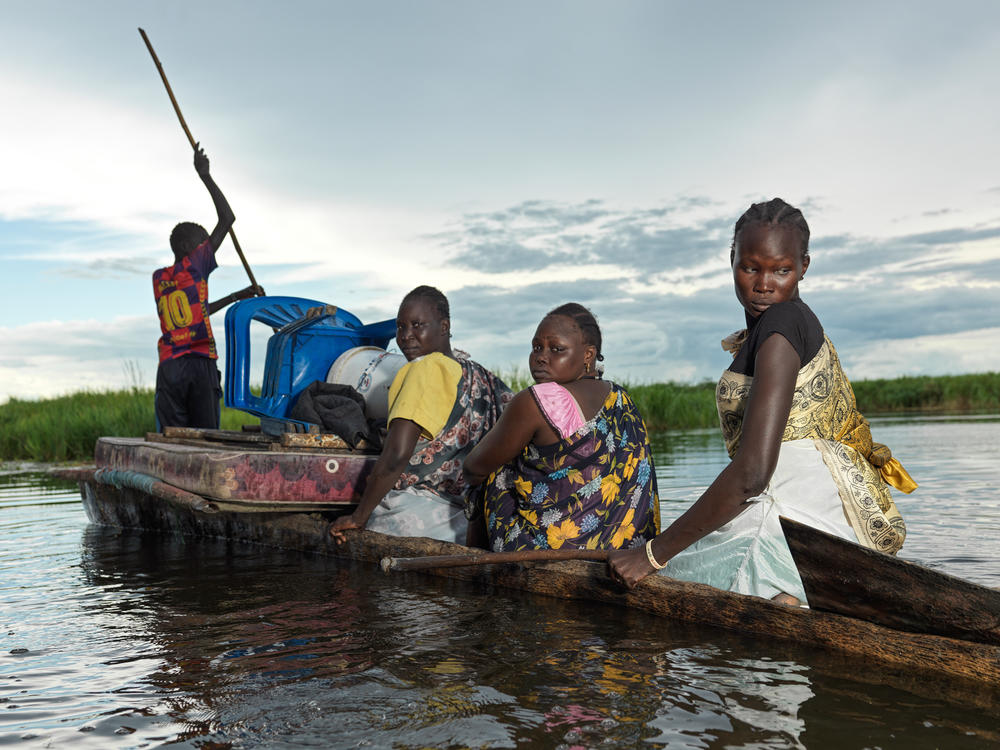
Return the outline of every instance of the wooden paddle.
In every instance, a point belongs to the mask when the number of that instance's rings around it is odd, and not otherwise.
[[[809,605],[813,609],[847,615],[908,632],[935,634],[974,642],[1000,645],[1000,591],[982,586],[867,548],[781,516],[780,520],[790,550],[803,582]]]
[[[176,114],[192,148],[196,148],[197,143],[190,131],[183,116],[161,64],[144,29],[138,28],[140,33],[160,75]],[[257,282],[249,265],[243,253],[232,226],[229,233],[234,246],[254,290],[256,296],[263,296],[264,292]]]
[[[423,570],[427,569],[538,561],[556,561],[575,560],[606,561],[608,556],[608,550],[566,549],[564,550],[536,550],[509,552],[485,552],[468,554],[402,558],[386,557],[382,559],[380,564],[383,572]]]

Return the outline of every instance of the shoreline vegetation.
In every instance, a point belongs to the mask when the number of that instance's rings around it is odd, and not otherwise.
[[[13,399],[0,406],[0,461],[64,462],[92,460],[94,443],[98,436],[141,436],[154,430],[153,411],[153,388],[130,387],[121,390],[85,391],[51,399],[31,400]],[[863,380],[852,383],[860,410],[867,416],[916,412],[959,413],[1000,413],[1000,372],[953,376],[908,376],[892,379]],[[716,427],[718,423],[714,395],[715,382],[706,381],[699,384],[658,383],[654,384],[624,384],[643,416],[651,433],[668,430]],[[221,429],[238,430],[245,424],[258,424],[257,418],[243,412],[222,407]],[[522,388],[529,384],[518,371],[500,375],[515,388]]]

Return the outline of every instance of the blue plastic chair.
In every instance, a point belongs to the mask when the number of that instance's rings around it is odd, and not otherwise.
[[[229,307],[225,317],[226,354],[225,405],[257,415],[268,432],[273,431],[275,420],[308,432],[309,423],[286,419],[286,415],[300,392],[314,381],[325,381],[329,368],[341,353],[358,346],[375,346],[386,348],[396,332],[395,318],[364,326],[356,316],[342,309],[310,319],[305,318],[306,310],[327,304],[306,298],[278,296],[265,296],[240,301]],[[255,320],[278,330],[268,339],[261,395],[256,397],[250,390],[250,325]]]

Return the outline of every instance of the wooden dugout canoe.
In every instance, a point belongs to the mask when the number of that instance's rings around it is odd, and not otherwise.
[[[808,600],[813,609],[842,614],[908,632],[927,633],[1000,646],[1000,591],[971,583],[962,579],[867,548],[783,517],[780,521],[790,550],[801,576]]]
[[[817,662],[840,677],[897,687],[920,695],[949,700],[1000,714],[1000,646],[922,633],[912,633],[837,614],[780,605],[764,599],[722,591],[703,585],[653,575],[628,592],[610,579],[604,563],[569,561],[429,569],[427,574],[561,598],[600,602],[687,623],[710,626],[745,635],[815,649]],[[367,531],[353,532],[342,546],[334,543],[326,530],[340,503],[324,506],[321,512],[303,512],[292,506],[279,513],[272,507],[256,512],[245,505],[230,505],[150,477],[129,486],[104,469],[64,470],[57,473],[79,481],[86,513],[92,522],[109,526],[232,539],[377,564],[383,559],[469,553],[468,547],[423,538],[393,537]]]

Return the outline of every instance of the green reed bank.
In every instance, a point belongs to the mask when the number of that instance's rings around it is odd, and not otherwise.
[[[96,438],[103,435],[140,436],[153,430],[153,390],[134,387],[120,390],[84,391],[56,398],[33,400],[13,399],[0,406],[0,460],[22,460],[56,462],[91,459]],[[1000,372],[952,376],[909,376],[892,379],[861,380],[853,383],[859,407],[866,415],[916,411],[963,412],[1000,412]],[[697,384],[658,383],[650,384],[625,384],[651,431],[717,426],[713,381]],[[222,407],[221,429],[239,429],[244,425],[258,422],[252,415]],[[528,385],[518,373],[504,378],[517,388]]]

